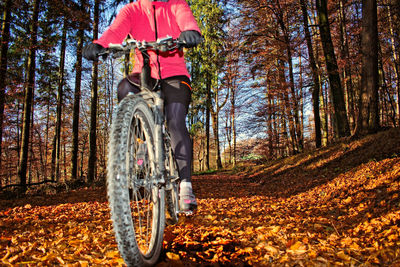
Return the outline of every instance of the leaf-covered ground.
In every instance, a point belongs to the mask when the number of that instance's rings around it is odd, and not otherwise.
[[[393,129],[356,141],[346,140],[330,147],[265,164],[247,164],[240,171],[194,176],[194,184],[199,200],[199,209],[195,216],[181,219],[177,225],[167,227],[164,238],[164,249],[158,266],[333,266],[337,265],[354,266],[395,266],[400,264],[400,129]],[[44,196],[35,196],[23,199],[0,201],[0,265],[69,265],[73,266],[124,265],[115,245],[104,189],[83,188],[79,190]]]

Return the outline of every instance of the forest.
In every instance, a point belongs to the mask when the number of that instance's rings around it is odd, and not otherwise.
[[[194,49],[185,49],[185,58],[191,77],[193,89],[187,124],[193,144],[193,189],[198,200],[198,210],[191,216],[180,216],[178,223],[165,226],[161,255],[155,266],[400,266],[400,0],[187,0],[200,27],[204,41]],[[118,82],[131,71],[135,63],[131,56],[103,59],[95,63],[82,58],[83,48],[102,34],[128,0],[0,0],[1,23],[0,76],[0,266],[126,266],[115,241],[105,183],[109,133],[114,111],[118,104],[116,90]]]
[[[283,158],[330,145],[343,138],[357,138],[400,125],[400,46],[400,2],[395,0],[334,0],[187,0],[202,31],[204,42],[197,47],[186,51],[186,59],[192,80],[193,93],[187,123],[194,146],[192,169],[197,172],[234,167],[239,162],[246,160],[271,160]],[[108,132],[113,110],[116,105],[116,85],[129,71],[134,63],[129,58],[109,59],[94,64],[82,58],[82,48],[100,35],[114,19],[119,9],[130,1],[86,0],[1,0],[0,7],[2,15],[0,63],[0,189],[16,187],[25,191],[31,186],[46,183],[104,183],[106,171]]]

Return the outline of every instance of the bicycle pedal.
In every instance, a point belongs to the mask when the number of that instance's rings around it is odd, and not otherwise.
[[[194,211],[181,211],[180,210],[179,215],[182,215],[188,217],[194,215]]]

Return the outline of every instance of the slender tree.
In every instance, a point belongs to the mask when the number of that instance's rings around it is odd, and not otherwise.
[[[211,88],[211,78],[209,73],[207,73],[206,80],[206,115],[206,120],[205,124],[206,132],[205,130],[206,136],[206,158],[205,162],[207,170],[210,170],[210,123],[212,99]]]
[[[4,109],[6,94],[6,76],[7,72],[8,50],[10,38],[10,26],[11,14],[12,0],[7,0],[4,7],[3,14],[3,19],[1,31],[1,35],[0,66],[0,170],[2,163],[2,149],[3,129],[4,113]],[[1,180],[0,183],[1,185]]]
[[[300,111],[299,108],[299,102],[296,91],[295,86],[293,68],[293,62],[292,53],[293,55],[291,44],[291,39],[289,31],[285,22],[284,13],[279,1],[277,1],[277,5],[278,9],[276,13],[276,18],[280,27],[283,36],[284,44],[289,72],[289,84],[288,82],[289,87],[292,97],[291,105],[290,105],[293,112],[290,112],[294,120],[294,124],[292,130],[292,137],[295,145],[294,152],[298,152],[303,150],[304,144],[302,137],[302,131],[301,124],[299,116]]]
[[[96,160],[97,156],[96,143],[97,137],[96,133],[97,127],[97,116],[98,94],[98,62],[94,61],[92,69],[92,77],[91,100],[91,120],[90,124],[89,147],[89,152],[88,175],[88,182],[91,183],[95,180],[96,174]],[[93,37],[94,40],[98,39],[99,17],[99,10],[100,0],[95,0],[94,11]]]
[[[395,36],[398,36],[395,38],[397,45],[396,49],[397,51],[397,63],[398,69],[400,69],[400,54],[399,56],[400,50],[400,23],[400,2],[395,0],[392,0],[393,4],[393,6],[397,11],[396,15],[396,19],[394,23],[395,27],[394,28]],[[400,70],[399,70],[399,74],[397,77],[397,109],[398,121],[398,125],[400,125]]]
[[[35,83],[36,56],[37,44],[38,23],[40,0],[35,0],[33,3],[33,13],[31,21],[30,48],[28,57],[27,70],[28,73],[27,82],[25,89],[24,104],[23,121],[22,136],[22,140],[20,152],[20,159],[18,169],[18,174],[21,186],[23,191],[26,191],[27,183],[26,185],[28,158],[28,153],[30,138],[31,116],[33,98],[33,94]]]
[[[360,105],[361,103],[357,128],[357,133],[363,132],[365,130],[369,132],[375,132],[379,129],[378,86],[378,45],[377,14],[377,5],[376,0],[362,0],[362,14],[363,12],[362,23],[361,43],[362,65],[361,83],[360,94],[361,98]]]
[[[230,151],[230,162],[234,168],[236,165],[236,150],[237,146],[236,125],[236,119],[237,99],[237,95],[239,90],[240,76],[241,64],[240,66],[241,53],[239,44],[242,42],[240,32],[239,26],[232,21],[230,25],[230,29],[228,32],[228,38],[226,42],[226,50],[225,77],[225,81],[227,90],[229,90],[229,101],[230,105],[229,110],[229,119],[226,120],[227,137]]]
[[[315,144],[317,148],[321,147],[321,129],[320,106],[319,100],[320,88],[320,81],[319,77],[318,70],[314,56],[314,51],[311,38],[308,21],[308,13],[307,6],[305,0],[300,0],[301,10],[302,8],[303,22],[305,35],[308,51],[309,60],[312,73],[313,81],[312,94],[312,98],[314,117]]]
[[[76,60],[76,64],[75,91],[74,96],[73,119],[73,129],[72,127],[73,134],[72,139],[72,143],[71,174],[71,178],[74,182],[78,177],[78,163],[79,141],[79,124],[80,110],[81,88],[82,66],[82,52],[84,39],[84,35],[85,23],[82,15],[79,22],[79,27],[77,35],[77,45]],[[81,0],[80,5],[82,14],[84,14],[86,6],[85,0]]]
[[[221,110],[227,102],[229,98],[229,90],[226,90],[226,95],[222,101],[220,102],[219,94],[219,90],[215,89],[216,93],[214,95],[215,108],[211,110],[212,120],[213,131],[215,139],[216,155],[217,168],[220,169],[224,166],[222,166],[222,161],[220,148],[219,129],[219,114]]]
[[[334,130],[336,137],[340,137],[349,136],[350,132],[345,103],[343,90],[341,85],[339,73],[330,30],[330,25],[328,15],[327,0],[316,0],[316,4],[318,16],[318,20],[321,40],[325,57],[326,67],[328,72],[330,95],[334,111]]]
[[[398,121],[393,125],[400,125],[400,71],[399,50],[400,36],[398,36],[400,32],[399,28],[400,26],[400,4],[397,0],[397,5],[394,0],[387,0],[383,2],[387,5],[389,27],[390,37],[390,45],[393,61],[395,72],[395,77],[397,88],[397,113]],[[396,10],[396,4],[398,12],[397,17],[392,10]],[[397,42],[397,47],[396,45]]]
[[[354,95],[354,91],[352,74],[351,67],[351,62],[349,50],[348,32],[347,27],[346,9],[345,5],[347,1],[343,0],[340,0],[338,4],[339,5],[339,9],[338,13],[339,17],[340,41],[340,50],[341,60],[344,60],[345,64],[344,68],[342,71],[342,75],[345,95],[346,97],[347,110],[349,115],[349,125],[351,129],[354,129],[355,118]]]
[[[290,135],[288,136],[288,140],[290,144],[291,148],[290,150],[294,153],[297,149],[296,133],[295,126],[293,118],[293,111],[291,108],[292,105],[290,104],[289,93],[290,89],[288,88],[285,74],[284,69],[285,71],[285,64],[283,60],[278,60],[279,72],[279,77],[280,85],[284,88],[282,94],[284,106],[282,111],[285,117],[285,125],[288,121]],[[287,125],[283,126],[286,131],[286,126]]]
[[[206,158],[206,168],[210,170],[210,135],[211,131],[210,124],[212,120],[211,113],[215,111],[213,100],[217,94],[216,90],[218,87],[218,71],[221,67],[221,59],[220,55],[221,51],[221,47],[222,29],[224,21],[222,17],[223,13],[221,8],[216,0],[197,0],[195,1],[188,1],[194,14],[198,19],[199,26],[205,41],[195,49],[191,49],[187,54],[189,61],[195,61],[199,58],[197,54],[200,53],[200,60],[196,63],[201,65],[200,75],[193,77],[198,80],[193,82],[194,85],[199,84],[206,89],[204,91],[205,98],[204,105],[205,112],[206,144],[207,153]],[[218,135],[214,127],[214,142],[219,144]],[[219,153],[219,145],[216,148],[217,158]]]
[[[66,41],[67,37],[67,19],[68,18],[64,17],[62,34],[61,38],[60,61],[58,74],[59,76],[57,96],[56,121],[56,128],[54,140],[53,144],[52,163],[52,180],[59,181],[60,177],[60,172],[61,138],[62,114],[63,98],[63,94],[65,70]]]

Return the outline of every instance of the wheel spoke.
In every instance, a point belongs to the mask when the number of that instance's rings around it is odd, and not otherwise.
[[[132,216],[134,221],[134,225],[136,233],[136,237],[139,247],[143,254],[145,254],[150,250],[152,245],[151,243],[152,238],[153,214],[152,210],[155,206],[152,202],[152,195],[151,170],[148,158],[149,158],[149,148],[147,142],[146,134],[144,130],[143,122],[139,117],[135,117],[134,122],[131,127],[129,149],[129,156],[130,183],[133,188],[133,197],[131,201],[133,205]]]

